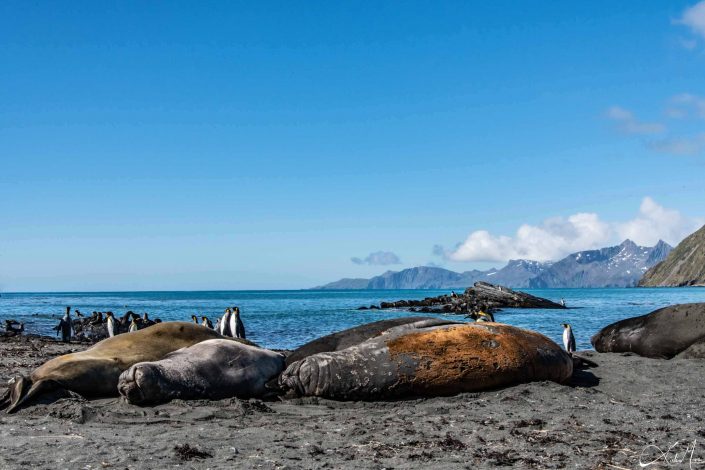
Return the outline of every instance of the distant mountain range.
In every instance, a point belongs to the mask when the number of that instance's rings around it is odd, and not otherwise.
[[[573,287],[587,288],[608,287],[635,287],[644,273],[650,268],[665,259],[673,248],[661,240],[653,247],[642,247],[629,240],[625,240],[622,244],[598,250],[589,250],[572,254],[557,262],[541,262],[526,260],[510,260],[506,266],[500,269],[491,269],[486,271],[474,270],[459,273],[442,268],[425,266],[406,269],[397,272],[389,271],[370,279],[356,278],[346,278],[314,288],[332,290],[363,289],[463,289],[479,281],[483,281],[515,288],[550,288]]]
[[[669,255],[664,261],[649,269],[641,280],[639,285],[644,287],[689,286],[705,286],[705,225],[697,231],[684,239]]]

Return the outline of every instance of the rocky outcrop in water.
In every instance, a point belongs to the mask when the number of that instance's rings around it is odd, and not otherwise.
[[[388,309],[392,308],[405,309],[416,312],[462,314],[472,314],[480,311],[491,312],[503,308],[527,308],[562,309],[567,307],[553,301],[485,282],[476,282],[473,287],[467,289],[461,294],[442,295],[437,297],[429,297],[422,300],[400,300],[392,302],[383,302],[378,306],[360,307],[359,310],[372,309]]]

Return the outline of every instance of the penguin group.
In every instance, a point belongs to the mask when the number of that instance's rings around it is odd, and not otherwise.
[[[246,339],[246,335],[244,325],[240,317],[240,311],[239,307],[230,307],[225,309],[224,315],[220,319],[218,323],[217,329],[221,335],[235,338]]]
[[[91,316],[83,315],[79,310],[75,310],[75,318],[72,318],[71,307],[67,306],[64,314],[54,329],[63,342],[69,342],[73,339],[85,339],[96,340],[108,337],[113,337],[119,334],[139,331],[162,321],[159,319],[151,320],[146,312],[141,315],[129,310],[119,318],[111,311],[102,312],[94,310]],[[228,307],[215,326],[206,315],[200,316],[200,322],[197,315],[191,315],[192,322],[217,331],[222,335],[237,338],[246,339],[245,327],[240,317],[240,307]],[[14,334],[20,334],[24,329],[24,325],[12,321],[6,323],[5,330]]]
[[[162,321],[158,319],[152,321],[146,312],[141,316],[132,311],[128,311],[118,319],[112,311],[102,312],[94,311],[90,317],[86,317],[79,310],[75,310],[76,319],[71,318],[71,307],[69,306],[55,329],[63,342],[69,342],[71,338],[84,339],[100,339],[106,337],[112,337],[118,334],[131,332],[146,328]]]
[[[239,307],[227,307],[222,317],[217,320],[215,327],[211,321],[207,316],[201,316],[201,320],[200,323],[196,314],[191,315],[191,319],[193,323],[215,330],[222,335],[235,338],[246,339],[246,334],[244,325],[240,317],[240,311]]]

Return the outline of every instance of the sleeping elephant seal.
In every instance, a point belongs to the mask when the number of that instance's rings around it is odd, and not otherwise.
[[[105,339],[85,351],[68,354],[52,359],[33,371],[29,377],[21,377],[15,378],[9,389],[0,400],[0,407],[10,413],[39,395],[58,390],[68,390],[88,397],[95,396],[114,396],[118,394],[117,385],[120,374],[135,363],[160,359],[170,352],[210,339],[223,338],[217,332],[201,326],[182,322],[163,322],[146,329]]]
[[[607,326],[594,335],[591,339],[592,344],[597,352],[632,352],[642,356],[654,358],[671,358],[689,348],[692,344],[705,337],[705,303],[692,303],[671,306],[657,310],[646,315],[625,319]]]
[[[412,323],[424,322],[423,325],[428,326],[432,326],[454,324],[460,324],[462,323],[431,317],[399,317],[401,318],[388,319],[365,324],[325,336],[314,340],[301,346],[288,355],[286,359],[286,365],[288,366],[311,355],[324,352],[338,351],[353,346],[380,335],[385,331],[391,328]]]
[[[424,327],[414,323],[393,328],[376,337],[341,351],[315,354],[289,366],[280,377],[281,388],[290,396],[315,396],[340,400],[368,400],[397,398],[411,396],[440,396],[495,388],[523,382],[546,380],[564,382],[571,377],[573,369],[572,358],[552,341],[543,335],[508,325],[489,323],[458,324]]]
[[[263,396],[266,392],[265,383],[274,377],[278,376],[284,368],[284,356],[278,353],[225,339],[213,339],[171,353],[159,361],[137,363],[119,375],[118,392],[130,403],[138,405],[149,405],[161,403],[174,399],[219,399],[235,397],[242,398],[254,398]]]

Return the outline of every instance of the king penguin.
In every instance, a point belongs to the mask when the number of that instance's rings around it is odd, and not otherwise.
[[[133,317],[132,321],[129,328],[129,332],[133,332],[138,331],[138,328],[137,323],[135,318]]]
[[[202,316],[202,321],[201,325],[208,328],[213,329],[213,325],[209,318],[205,316]]]
[[[116,322],[112,312],[107,312],[106,315],[107,320],[106,321],[106,326],[109,337],[114,337],[116,333]]]
[[[563,343],[566,351],[570,354],[576,351],[576,344],[574,336],[570,324],[564,322],[563,326],[564,328],[563,337]]]
[[[60,321],[59,325],[56,328],[57,330],[57,334],[60,333],[62,338],[62,342],[69,342],[73,332],[72,320],[70,315],[70,311],[71,307],[70,306],[66,308],[66,312]]]
[[[483,311],[478,311],[477,316],[476,322],[496,322],[492,313],[487,313]]]
[[[196,315],[194,314],[192,314],[191,318],[193,323],[198,324],[198,319]]]
[[[221,318],[219,324],[219,333],[224,336],[231,336],[229,327],[231,315],[231,309],[227,307],[224,314]]]
[[[240,312],[239,307],[233,307],[232,313],[231,315],[229,324],[230,328],[230,335],[235,338],[246,339],[245,330],[244,325],[240,317]]]

